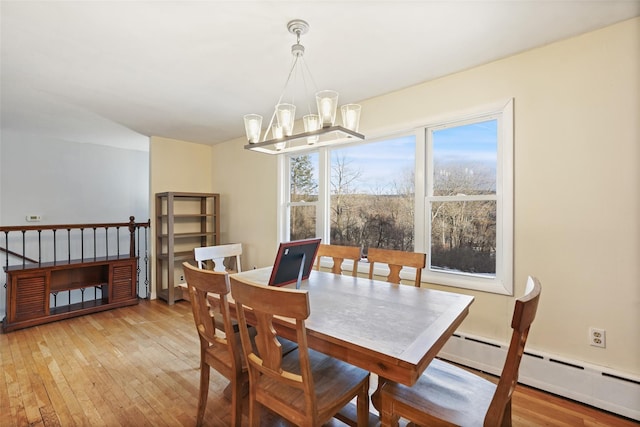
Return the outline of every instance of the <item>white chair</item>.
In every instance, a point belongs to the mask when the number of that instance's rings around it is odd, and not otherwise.
[[[228,273],[233,273],[241,271],[240,255],[242,254],[242,243],[229,244],[201,247],[194,248],[194,257],[197,263],[199,269],[211,270],[215,272]],[[216,313],[215,315],[216,325],[219,329],[224,330],[224,325],[218,312],[219,308],[216,307]],[[182,283],[177,285],[184,290],[182,294],[183,299],[190,300],[190,295],[186,292],[188,283]],[[229,270],[225,267],[224,262],[228,258],[235,258],[235,264],[234,268]],[[233,319],[232,324],[237,333],[237,322]],[[213,263],[213,268],[208,268],[207,262]]]
[[[227,271],[224,264],[224,260],[227,258],[235,258],[235,268],[232,268],[233,272],[242,272],[240,258],[242,254],[242,243],[235,243],[233,244],[229,244],[194,248],[194,254],[198,267],[202,269],[206,268],[206,262],[210,260],[213,264],[213,271],[219,272],[223,272]]]

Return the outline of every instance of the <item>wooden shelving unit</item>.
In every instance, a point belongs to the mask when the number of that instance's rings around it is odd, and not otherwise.
[[[156,292],[159,297],[171,305],[177,300],[183,299],[181,289],[175,285],[182,274],[182,262],[194,259],[192,248],[219,244],[220,224],[219,219],[220,203],[219,194],[209,193],[165,192],[156,194],[156,207],[155,211],[157,220],[156,231]]]

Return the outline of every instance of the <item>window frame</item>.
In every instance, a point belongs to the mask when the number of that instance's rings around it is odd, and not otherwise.
[[[454,201],[464,199],[455,196],[447,197],[433,195],[433,174],[427,173],[433,166],[433,144],[432,135],[434,130],[497,119],[497,152],[496,191],[495,195],[479,196],[465,196],[464,201],[496,200],[496,277],[486,277],[467,273],[438,271],[430,269],[430,251],[427,250],[427,266],[423,272],[423,278],[428,282],[448,286],[507,295],[513,295],[513,141],[513,100],[511,99],[504,103],[496,104],[490,107],[483,107],[464,115],[452,115],[449,120],[440,120],[424,127],[426,143],[425,163],[424,167],[425,175],[424,213],[425,227],[423,240],[426,248],[430,247],[431,226],[430,221],[430,201]]]
[[[396,127],[400,131],[390,132],[362,142],[357,142],[349,145],[361,145],[378,142],[404,135],[414,135],[416,143],[414,174],[415,178],[414,190],[415,194],[414,251],[427,253],[427,266],[423,271],[421,282],[507,295],[513,295],[513,246],[514,207],[513,203],[514,175],[514,121],[513,98],[459,112],[455,112],[426,120],[418,125],[414,123]],[[498,137],[496,183],[496,272],[495,279],[472,274],[436,271],[430,269],[430,237],[429,200],[431,188],[431,178],[428,172],[431,168],[432,148],[429,135],[431,130],[445,126],[452,126],[487,120],[498,119]],[[330,159],[332,147],[329,146],[278,156],[278,204],[277,211],[278,225],[277,234],[281,241],[289,240],[289,220],[290,158],[314,152],[318,152],[318,199],[316,203],[316,235],[329,243],[330,229]],[[360,273],[368,272],[368,264],[364,260],[360,264]],[[416,273],[407,271],[403,276],[411,275]]]

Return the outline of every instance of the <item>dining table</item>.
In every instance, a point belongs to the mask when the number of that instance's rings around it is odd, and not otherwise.
[[[308,278],[300,282],[299,289],[308,291],[311,313],[305,322],[309,347],[378,375],[378,388],[372,397],[373,405],[379,409],[378,392],[385,381],[394,381],[409,386],[413,385],[466,317],[474,298],[469,295],[368,279],[312,270]],[[237,272],[234,276],[244,281],[267,286],[272,267]],[[289,319],[274,319],[274,327],[279,335],[290,340],[296,340],[294,323]],[[229,298],[231,315],[235,317],[235,306],[233,298]],[[285,286],[295,289],[296,283]],[[251,323],[251,316],[249,312],[246,319]]]

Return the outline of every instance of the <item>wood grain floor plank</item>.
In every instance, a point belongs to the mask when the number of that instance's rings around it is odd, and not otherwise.
[[[0,422],[3,427],[11,425],[12,419],[19,425],[27,425],[28,422],[24,404],[21,395],[21,384],[19,381],[14,359],[16,356],[14,349],[19,349],[16,337],[9,337],[3,340],[4,336],[0,335],[3,346],[7,351],[3,353],[3,357],[7,357],[7,362],[3,362],[3,371],[6,384],[7,395],[2,397],[2,400],[7,400],[8,404],[2,406],[8,406],[7,417],[0,417]],[[20,357],[18,352],[17,357]]]
[[[40,366],[40,371],[43,372],[44,383],[52,406],[61,424],[65,426],[74,425],[73,416],[66,403],[73,405],[73,402],[68,402],[60,389],[68,386],[59,366],[59,361],[61,357],[54,347],[52,352],[51,341],[47,341],[45,334],[47,333],[46,328],[35,328],[40,332],[41,336],[40,341],[40,348],[44,349],[44,354],[48,355],[43,360],[44,366]]]
[[[195,422],[199,382],[199,345],[188,301],[170,306],[161,301],[141,301],[138,305],[66,320],[0,335],[0,427],[45,426],[194,426]],[[524,386],[517,386],[513,401],[513,425],[517,427],[542,426],[637,427],[637,423],[587,406]],[[230,419],[230,403],[222,394],[229,381],[212,370],[204,425],[210,427],[228,427]],[[274,414],[266,414],[261,421],[262,427],[291,427]],[[336,420],[327,425],[331,427],[344,427]],[[246,404],[242,424],[248,425]]]
[[[37,398],[32,382],[32,373],[30,369],[34,364],[31,352],[29,346],[28,330],[24,335],[24,339],[18,342],[16,347],[14,347],[14,360],[16,367],[16,372],[17,380],[20,385],[20,394],[24,406],[26,418],[29,424],[35,423],[41,420]]]

